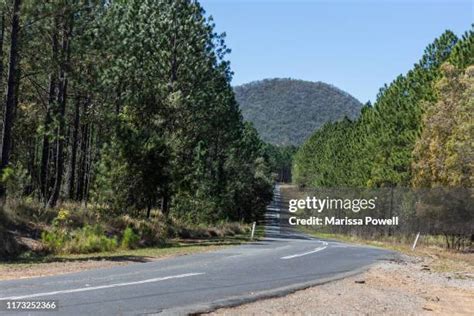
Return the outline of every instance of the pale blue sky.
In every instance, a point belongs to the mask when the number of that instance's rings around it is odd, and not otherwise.
[[[469,0],[388,0],[230,0],[200,0],[206,12],[214,17],[217,32],[227,32],[226,44],[233,50],[228,57],[235,75],[232,84],[236,85],[266,78],[279,77],[288,77],[313,81],[323,81],[334,85],[352,94],[362,102],[373,101],[379,89],[384,83],[388,83],[401,73],[406,73],[421,56],[425,47],[445,30],[450,29],[459,36],[469,29],[474,20],[473,1]]]

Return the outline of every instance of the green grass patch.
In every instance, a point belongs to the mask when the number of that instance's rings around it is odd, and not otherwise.
[[[145,262],[160,258],[190,254],[194,253],[211,251],[231,246],[239,245],[244,243],[250,241],[250,235],[244,234],[218,238],[211,238],[199,240],[188,240],[174,239],[158,247],[149,247],[134,249],[130,249],[118,248],[112,251],[103,251],[91,253],[63,253],[44,255],[36,254],[32,252],[24,253],[14,260],[4,262],[0,262],[0,267],[4,267],[14,265],[18,267],[31,267],[37,264],[55,262],[85,261],[92,260],[128,261]]]
[[[56,253],[90,253],[107,251],[111,251],[117,248],[118,246],[117,238],[113,237],[107,237],[104,232],[103,228],[99,225],[91,226],[87,225],[79,229],[74,230],[70,232],[62,228],[56,228],[50,231],[44,231],[42,234],[42,241],[49,251]],[[129,245],[129,241],[127,239],[127,245]],[[132,237],[128,236],[129,240]]]
[[[260,239],[264,237],[265,235],[265,227],[262,225],[257,225],[255,230],[254,239]]]
[[[128,227],[124,230],[124,231],[121,243],[121,248],[126,249],[132,249],[137,248],[139,244],[140,236],[134,232],[132,228]]]

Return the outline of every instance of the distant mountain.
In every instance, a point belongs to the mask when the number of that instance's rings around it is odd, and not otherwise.
[[[266,79],[234,87],[235,94],[243,114],[244,119],[253,122],[264,141],[278,145],[301,145],[305,139],[326,122],[339,120],[346,116],[352,119],[357,117],[362,106],[360,102],[349,94],[331,85],[321,82],[313,82],[290,79]]]

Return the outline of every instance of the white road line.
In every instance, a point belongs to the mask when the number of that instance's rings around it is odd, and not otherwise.
[[[119,283],[114,284],[91,287],[80,288],[74,289],[57,291],[32,294],[27,295],[19,296],[6,297],[0,298],[0,300],[17,300],[38,297],[48,296],[60,294],[64,294],[81,292],[97,290],[111,288],[119,287],[149,283],[157,282],[172,279],[183,278],[193,276],[206,274],[204,273],[186,273],[188,274],[183,274],[163,277],[159,278],[148,279],[140,281],[133,282]]]
[[[294,258],[303,256],[314,253],[321,251],[327,248],[328,244],[327,242],[323,242],[323,247],[319,247],[311,251],[303,253],[286,256],[279,258],[285,260]]]
[[[265,209],[273,211],[280,211],[280,208],[276,207],[271,207],[269,206]]]

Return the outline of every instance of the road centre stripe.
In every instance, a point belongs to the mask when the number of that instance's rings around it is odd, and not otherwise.
[[[323,242],[323,247],[319,247],[311,251],[310,251],[303,253],[286,256],[280,258],[280,259],[285,260],[290,259],[307,255],[321,251],[327,248],[328,244],[327,242]]]

